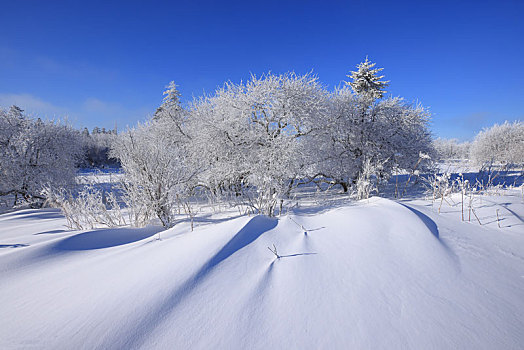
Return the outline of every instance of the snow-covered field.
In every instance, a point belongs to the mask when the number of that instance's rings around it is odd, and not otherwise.
[[[439,201],[432,202],[422,198],[397,201],[377,197],[361,201],[338,201],[337,205],[297,208],[278,219],[259,216],[210,215],[199,219],[193,232],[186,221],[158,235],[161,227],[104,229],[78,232],[64,230],[65,220],[57,209],[23,210],[0,215],[0,349],[77,349],[374,349],[378,348],[445,349],[522,349],[524,342],[524,198],[520,189],[480,196],[474,204],[477,217],[466,215],[463,223],[460,197],[448,198],[438,214]],[[274,244],[281,258],[267,250]]]

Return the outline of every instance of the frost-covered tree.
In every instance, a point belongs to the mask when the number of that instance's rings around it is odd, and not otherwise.
[[[177,129],[176,133],[182,134],[186,136],[183,125],[187,119],[187,111],[183,107],[180,100],[181,94],[178,90],[178,86],[172,80],[166,87],[165,91],[163,92],[164,96],[163,102],[160,107],[158,107],[152,119],[156,121],[161,120],[170,120]]]
[[[111,155],[119,160],[124,171],[122,185],[125,194],[124,198],[132,212],[132,222],[139,227],[146,224],[153,218],[157,217],[165,228],[175,225],[175,215],[181,205],[188,209],[186,200],[190,193],[197,183],[197,176],[200,171],[199,155],[192,153],[190,129],[187,120],[187,111],[181,106],[179,93],[173,81],[166,88],[162,105],[158,108],[151,121],[137,126],[120,135],[112,145]]]
[[[364,97],[369,101],[373,101],[382,98],[386,92],[385,89],[388,85],[389,81],[382,81],[385,75],[378,75],[384,68],[373,68],[377,64],[370,61],[366,57],[365,61],[360,63],[357,67],[357,71],[351,71],[351,74],[347,75],[353,81],[345,83],[351,87],[351,88],[355,94]]]
[[[506,121],[504,124],[496,124],[480,132],[475,138],[471,146],[470,152],[472,160],[481,166],[486,165],[498,164],[515,165],[524,165],[524,124],[521,120],[510,123]]]
[[[13,195],[16,203],[22,199],[28,202],[44,199],[40,193],[44,186],[61,187],[70,185],[74,182],[75,168],[83,154],[81,138],[80,133],[66,124],[51,121],[33,120],[24,115],[22,110],[13,105],[9,110],[0,110],[0,195]]]
[[[427,126],[429,114],[422,106],[406,104],[401,98],[390,98],[376,102],[367,109],[362,109],[359,97],[352,94],[347,87],[335,91],[331,97],[331,107],[330,120],[322,141],[319,146],[325,156],[319,164],[319,172],[328,176],[334,183],[341,184],[345,191],[359,180],[372,175],[377,179],[387,179],[395,169],[411,169],[418,160],[420,152],[432,154],[431,139]]]
[[[305,170],[309,157],[306,140],[322,128],[323,118],[327,110],[325,102],[325,92],[315,76],[289,73],[280,75],[267,74],[260,77],[252,76],[248,82],[239,84],[227,83],[212,96],[197,101],[192,109],[191,122],[199,125],[193,128],[198,131],[198,153],[204,157],[208,169],[201,177],[213,191],[231,190],[248,198],[250,204],[256,211],[269,215],[273,215],[277,205],[289,191],[296,179],[300,178]]]
[[[316,181],[326,181],[332,184],[338,184],[342,186],[345,192],[347,192],[352,182],[357,176],[360,159],[363,154],[362,150],[359,146],[361,138],[360,130],[361,116],[362,110],[359,106],[357,98],[351,92],[349,88],[345,87],[330,94],[328,101],[329,110],[325,117],[326,119],[325,127],[320,131],[312,141],[309,146],[312,157],[316,159],[316,162],[312,162],[313,171],[311,172]]]
[[[322,139],[317,142],[324,157],[319,157],[318,170],[334,184],[341,184],[345,191],[362,181],[387,179],[395,169],[411,169],[416,164],[423,166],[428,162],[419,162],[419,154],[432,154],[431,139],[427,126],[430,114],[422,106],[408,104],[400,98],[390,98],[382,99],[387,82],[379,80],[384,77],[376,74],[382,70],[373,68],[375,64],[367,60],[358,65],[358,71],[352,73],[353,81],[348,83],[343,88],[335,90],[330,97],[330,111]],[[357,193],[370,193],[358,189]],[[370,188],[365,186],[356,186],[360,188]]]
[[[168,228],[175,224],[176,207],[187,198],[198,170],[191,166],[191,160],[184,144],[180,143],[170,121],[158,120],[139,125],[133,129],[119,135],[112,147],[111,155],[119,159],[124,172],[121,184],[124,192],[124,199],[131,211],[131,220],[134,225],[139,226],[146,225],[152,218],[158,218],[164,227]]]
[[[366,132],[369,140],[367,153],[371,159],[377,159],[384,163],[382,175],[386,177],[396,168],[405,169],[412,169],[418,162],[420,171],[430,165],[427,161],[434,152],[431,142],[432,138],[428,126],[430,114],[421,104],[411,104],[406,102],[401,98],[395,97],[382,100],[371,109],[369,122],[365,124]],[[423,164],[419,163],[420,158],[424,160]]]

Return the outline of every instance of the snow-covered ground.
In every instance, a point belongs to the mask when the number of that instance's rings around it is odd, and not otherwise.
[[[65,218],[55,209],[23,210],[0,215],[0,348],[75,349],[361,349],[391,348],[434,349],[521,349],[524,343],[524,200],[521,190],[506,190],[476,198],[473,206],[478,219],[466,212],[463,223],[461,199],[455,195],[441,205],[422,198],[397,201],[377,197],[358,202],[342,200],[331,206],[300,207],[279,218],[213,215],[201,218],[192,233],[186,221],[158,235],[160,227],[104,229],[79,232],[64,231]],[[267,249],[275,244],[280,260]]]

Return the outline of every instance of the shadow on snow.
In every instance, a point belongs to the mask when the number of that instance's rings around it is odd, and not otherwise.
[[[14,220],[22,217],[25,219],[37,220],[54,219],[59,219],[64,217],[59,209],[26,209],[23,210],[6,214],[7,217],[2,217],[1,220]]]
[[[429,217],[423,213],[413,208],[402,203],[398,203],[400,204],[404,207],[408,209],[412,212],[417,215],[417,216],[425,225],[432,234],[438,239],[439,239],[439,231],[436,223]]]
[[[26,247],[30,245],[26,244],[0,244],[0,248],[13,248]]]
[[[126,342],[126,348],[139,348],[145,340],[146,341],[145,337],[153,331],[184,299],[203,280],[222,262],[237,252],[253,242],[264,233],[271,230],[277,226],[278,220],[274,218],[258,215],[252,219],[237,233],[190,278],[173,290],[170,296],[164,301],[160,303],[153,309],[149,312],[147,316],[138,323],[133,331],[128,333],[135,335]]]
[[[63,229],[55,229],[57,230],[52,230],[36,233],[32,234],[35,235],[53,234],[69,232]]]
[[[132,243],[150,237],[162,230],[162,227],[151,226],[144,228],[117,228],[99,229],[78,234],[64,239],[58,242],[54,247],[54,249],[62,251],[70,251],[87,250],[107,248]]]

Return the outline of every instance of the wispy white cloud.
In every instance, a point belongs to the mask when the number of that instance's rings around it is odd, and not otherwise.
[[[119,115],[126,112],[126,108],[119,104],[103,101],[94,97],[92,97],[85,100],[82,106],[84,110],[95,113],[110,114],[117,114]]]
[[[136,109],[129,108],[119,103],[101,100],[95,97],[92,97],[85,100],[81,109],[84,114],[95,115],[104,120],[115,122],[117,122],[122,125],[122,123],[129,125],[135,124],[138,121],[144,120],[152,111],[148,108],[144,107]]]
[[[0,107],[7,108],[12,105],[16,105],[22,109],[28,114],[52,119],[53,118],[63,118],[69,116],[70,114],[69,110],[65,107],[57,106],[36,96],[29,94],[0,93]]]
[[[151,108],[145,107],[136,109],[130,108],[119,103],[107,101],[94,97],[87,98],[79,106],[58,106],[53,103],[33,95],[25,93],[20,94],[10,93],[0,93],[0,107],[7,108],[12,105],[16,105],[23,109],[28,115],[48,119],[67,119],[78,127],[86,126],[90,128],[94,126],[106,127],[113,127],[116,122],[120,129],[136,124],[136,122],[145,120],[151,113]]]

